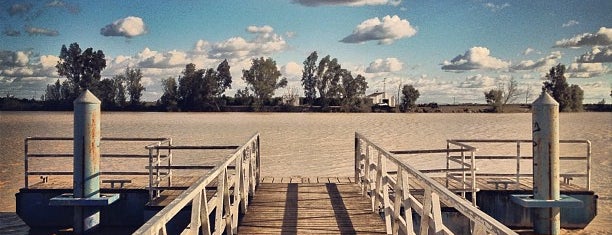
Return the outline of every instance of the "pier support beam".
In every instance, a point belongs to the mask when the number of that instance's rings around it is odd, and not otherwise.
[[[73,190],[73,198],[88,198],[92,199],[100,197],[100,118],[101,114],[100,107],[101,103],[89,90],[85,90],[74,102],[74,144],[73,149],[74,153]],[[83,234],[99,225],[100,219],[100,210],[98,207],[86,206],[74,206],[74,230],[75,234]]]
[[[542,92],[539,98],[533,103],[532,122],[533,152],[533,181],[534,199],[539,200],[560,200],[559,171],[559,105],[547,92]],[[560,230],[560,207],[549,207],[547,208],[535,208],[533,217],[534,231],[537,234],[559,234]]]

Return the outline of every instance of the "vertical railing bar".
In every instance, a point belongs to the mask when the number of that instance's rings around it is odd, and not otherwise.
[[[516,141],[517,145],[516,170],[516,174],[515,179],[516,181],[515,186],[517,190],[520,189],[520,180],[521,162],[521,147],[520,145],[521,141],[519,140]]]
[[[169,165],[168,174],[168,186],[171,187],[172,185],[173,170],[172,169],[173,159],[172,152],[172,148],[169,148],[168,151],[168,167]],[[171,137],[168,141],[168,146],[170,147],[173,145]]]
[[[25,188],[29,188],[29,171],[28,167],[29,167],[28,157],[29,145],[28,147],[29,138],[26,138],[24,141],[24,180]]]
[[[471,163],[470,167],[471,173],[471,191],[472,205],[476,207],[477,199],[476,195],[477,191],[476,188],[477,184],[476,177],[476,171],[477,169],[475,159],[475,155],[474,150],[471,150]]]
[[[149,184],[148,182],[149,188],[148,186],[149,192],[149,201],[151,201],[154,199],[153,186],[153,166],[152,168],[153,162],[153,149],[151,148],[149,148],[149,162],[148,166],[149,170]]]
[[[202,196],[202,192],[201,191],[192,199],[191,204],[191,220],[189,226],[189,234],[196,235],[198,234],[198,231],[201,224],[200,218],[201,218],[201,211]]]
[[[591,167],[592,161],[591,154],[592,156],[591,142],[587,140],[586,142],[587,144],[587,175],[586,186],[587,190],[591,191]]]
[[[204,187],[201,192],[201,196],[203,203],[200,204],[201,207],[200,212],[200,217],[201,225],[200,230],[203,235],[210,235],[211,233],[209,217],[209,212],[208,203],[207,199],[206,188]]]
[[[465,157],[464,148],[465,147],[461,146],[461,156],[462,162],[461,167],[462,171],[462,190],[461,194],[464,199],[466,196],[465,190],[466,188],[466,174],[465,167],[466,161]]]
[[[445,185],[447,189],[449,186],[449,173],[448,169],[450,168],[450,142],[451,141],[447,140],[447,144],[446,161],[446,167],[447,171],[445,173]]]
[[[354,173],[355,181],[357,181],[359,177],[360,169],[360,154],[361,156],[359,139],[356,132],[355,134],[354,143]]]

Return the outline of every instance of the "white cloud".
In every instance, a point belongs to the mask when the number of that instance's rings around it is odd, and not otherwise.
[[[591,51],[588,52],[584,54],[577,58],[576,57],[576,62],[583,63],[607,63],[612,62],[612,45],[607,45],[609,46],[601,47],[597,46],[592,48]]]
[[[569,78],[587,78],[596,77],[606,73],[608,73],[608,67],[604,65],[601,63],[572,63],[568,68],[566,71]]]
[[[409,21],[405,19],[401,19],[398,15],[390,16],[388,15],[382,18],[382,21],[377,17],[365,20],[354,29],[353,33],[340,40],[340,42],[349,43],[361,43],[377,39],[379,44],[390,44],[399,39],[406,37],[413,37],[417,32],[417,30],[411,26]]]
[[[185,52],[179,51],[174,50],[163,53],[158,53],[160,52],[150,50],[149,48],[145,48],[139,55],[139,62],[137,66],[147,68],[168,68],[179,67],[183,66],[188,63],[187,56]]]
[[[586,46],[595,46],[599,45],[603,46],[612,45],[612,28],[601,27],[598,32],[594,33],[586,33],[579,35],[577,35],[569,39],[563,39],[556,42],[554,47],[565,47],[563,48]]]
[[[269,26],[258,27],[254,26],[249,26],[246,31],[256,35],[255,39],[248,40],[241,37],[233,37],[222,42],[212,44],[209,53],[209,58],[222,59],[229,59],[258,57],[271,55],[273,53],[283,51],[287,46],[287,42],[280,36],[273,32],[273,28]]]
[[[479,74],[472,76],[468,77],[462,82],[459,85],[460,88],[477,88],[482,89],[493,88],[497,85],[496,79],[488,76],[485,76],[481,74]]]
[[[524,55],[528,55],[535,51],[535,49],[529,47],[525,49],[522,54]]]
[[[265,25],[261,27],[255,26],[248,26],[246,30],[247,32],[252,33],[261,33],[265,34],[267,33],[271,33],[273,32],[273,28],[272,27],[268,25]]]
[[[0,51],[0,68],[15,67],[21,67],[26,66],[29,62],[29,57],[31,53],[27,51]]]
[[[295,80],[296,77],[298,81],[300,78],[301,80],[302,70],[302,66],[299,64],[295,62],[291,61],[292,62],[288,62],[286,65],[282,66],[280,70],[282,74],[290,80]]]
[[[34,36],[38,35],[47,36],[58,36],[59,34],[60,33],[56,30],[38,27],[26,26],[25,31],[29,34],[27,35]]]
[[[509,62],[490,56],[490,52],[488,48],[484,47],[472,47],[462,55],[458,55],[450,61],[445,61],[441,64],[442,66],[442,70],[455,71],[469,70],[484,69],[502,69],[507,68],[510,64]]]
[[[119,19],[110,24],[107,25],[100,30],[100,34],[104,36],[120,36],[128,38],[139,36],[148,33],[144,22],[142,18],[134,16],[127,16],[129,17]]]
[[[554,51],[548,56],[540,59],[536,61],[528,60],[522,61],[519,63],[510,67],[514,70],[527,70],[546,71],[557,64],[558,64],[558,60],[561,59],[562,55],[560,51]]]
[[[484,3],[484,6],[490,10],[494,12],[501,10],[505,8],[510,7],[510,3],[496,4],[490,2],[488,3]]]
[[[579,22],[575,20],[569,20],[569,21],[563,24],[562,23],[562,27],[569,27],[574,26],[579,24]]]
[[[396,6],[400,4],[402,0],[294,0],[291,2],[305,6],[312,7],[331,5],[356,6],[375,5],[391,5]]]
[[[401,70],[403,66],[402,62],[396,58],[387,58],[385,59],[377,59],[369,64],[369,65],[366,70],[367,73],[371,73],[390,72],[396,72]]]

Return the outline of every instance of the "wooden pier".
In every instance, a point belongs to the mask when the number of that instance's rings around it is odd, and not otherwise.
[[[257,234],[263,233],[282,234],[410,234],[414,231],[421,233],[462,234],[466,233],[515,234],[508,226],[523,228],[525,222],[500,216],[529,214],[510,202],[510,194],[532,192],[534,183],[529,176],[519,170],[514,174],[476,173],[476,159],[496,158],[530,160],[528,156],[475,156],[475,149],[458,141],[448,143],[461,147],[434,150],[400,151],[389,152],[356,132],[355,145],[355,175],[350,177],[260,176],[260,134],[253,135],[243,146],[232,147],[233,152],[216,166],[184,166],[172,164],[172,149],[192,149],[196,150],[219,149],[219,146],[181,146],[156,144],[148,146],[149,165],[144,167],[149,172],[101,172],[101,192],[121,193],[122,198],[117,205],[102,211],[102,226],[131,226],[129,233],[140,234]],[[43,221],[64,226],[72,218],[59,208],[50,206],[45,199],[70,191],[72,187],[70,172],[41,172],[26,168],[26,186],[18,194],[18,213],[26,214],[26,223]],[[587,224],[594,215],[596,195],[588,188],[588,174],[573,174],[560,182],[562,193],[577,195],[586,203],[582,216],[575,224],[579,226]],[[405,154],[423,154],[444,153],[448,162],[445,169],[416,170],[395,156]],[[583,187],[570,183],[570,177],[587,177],[587,186]],[[194,175],[180,175],[172,170],[187,169],[200,171]],[[53,216],[52,222],[39,216],[41,210]],[[28,157],[50,157],[42,154],[29,154],[26,150],[26,163]],[[570,157],[574,161],[584,158]]]

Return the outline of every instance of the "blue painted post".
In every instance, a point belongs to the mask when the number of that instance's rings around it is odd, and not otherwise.
[[[74,153],[73,190],[74,198],[100,198],[100,118],[101,114],[100,107],[101,102],[88,90],[85,90],[74,102],[74,144],[73,149]],[[73,222],[75,234],[82,234],[95,228],[100,223],[100,218],[99,207],[74,206],[74,220]]]
[[[542,92],[539,98],[533,104],[532,122],[533,152],[533,179],[534,199],[539,200],[560,200],[559,171],[559,105],[547,92]],[[533,216],[534,232],[537,234],[560,234],[560,207],[549,207],[547,208],[534,208],[534,218]]]

